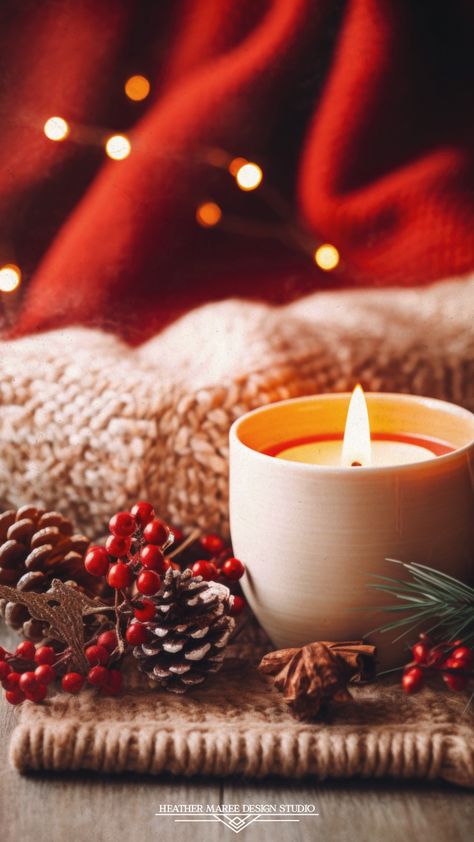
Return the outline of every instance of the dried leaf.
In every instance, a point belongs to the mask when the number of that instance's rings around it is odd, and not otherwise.
[[[78,668],[83,670],[89,668],[84,652],[84,624],[83,617],[87,615],[110,610],[110,606],[102,606],[88,597],[78,589],[66,585],[58,579],[54,579],[48,592],[44,593],[26,592],[7,586],[0,585],[0,598],[26,606],[30,614],[34,619],[46,622],[50,627],[53,636],[62,641],[71,649],[73,658]]]
[[[311,718],[316,716],[320,710],[331,702],[344,702],[352,699],[346,685],[350,680],[354,682],[367,680],[373,677],[375,670],[375,648],[360,641],[336,642],[323,641],[310,643],[302,647],[275,651],[264,656],[258,668],[261,672],[273,676],[275,687],[282,692],[285,700],[298,718]]]

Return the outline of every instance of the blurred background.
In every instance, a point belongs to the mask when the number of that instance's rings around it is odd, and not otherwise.
[[[191,307],[235,295],[283,303],[315,290],[357,286],[418,285],[468,272],[474,267],[474,113],[472,97],[474,86],[474,5],[468,0],[354,0],[262,0],[3,0],[0,13],[0,302],[3,334],[17,336],[58,326],[84,324],[114,330],[133,344],[141,343]]]

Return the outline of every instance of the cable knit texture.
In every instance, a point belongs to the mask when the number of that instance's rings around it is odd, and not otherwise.
[[[254,639],[228,647],[230,658],[219,675],[205,687],[182,697],[145,689],[137,677],[124,695],[115,699],[99,697],[92,689],[74,697],[60,693],[40,706],[24,703],[10,744],[11,763],[21,771],[88,769],[106,773],[133,772],[151,774],[170,773],[191,776],[201,774],[222,776],[237,774],[256,779],[269,775],[296,778],[312,775],[320,778],[375,777],[439,779],[474,788],[474,714],[461,715],[466,702],[465,695],[425,689],[417,696],[405,697],[399,686],[386,681],[353,689],[354,702],[334,708],[328,720],[305,724],[293,719],[280,695],[256,669],[257,659],[267,650],[260,632],[250,632]]]
[[[0,344],[0,500],[18,506],[30,501],[63,511],[91,537],[101,532],[111,513],[140,498],[151,498],[159,511],[179,526],[199,525],[208,529],[227,531],[227,465],[229,424],[243,412],[267,402],[307,394],[351,389],[358,380],[369,390],[412,392],[447,399],[474,409],[474,277],[437,284],[428,289],[316,293],[284,308],[233,300],[196,309],[138,349],[132,349],[110,334],[83,328],[68,328]]]

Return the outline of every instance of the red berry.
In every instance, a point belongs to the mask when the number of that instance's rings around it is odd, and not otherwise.
[[[419,641],[413,645],[412,649],[411,649],[414,661],[420,664],[426,664],[429,657],[430,651],[430,647],[426,642]]]
[[[19,688],[24,694],[27,699],[34,702],[40,702],[45,698],[47,691],[46,684],[40,683],[37,678],[34,672],[24,672],[21,676],[18,684]]]
[[[230,615],[235,616],[239,615],[245,609],[246,603],[244,598],[238,595],[234,595],[231,599],[230,606]]]
[[[7,652],[1,645],[0,647],[0,661],[3,661],[8,653]]]
[[[70,693],[74,694],[79,693],[82,688],[84,684],[84,676],[76,672],[69,672],[63,676],[61,683],[63,690]]]
[[[110,567],[107,577],[107,582],[112,588],[121,589],[128,587],[132,580],[132,575],[129,567],[124,562],[117,562]]]
[[[118,694],[122,687],[122,676],[119,670],[115,669],[108,670],[107,680],[102,688],[102,692],[108,695],[114,696]]]
[[[452,690],[459,692],[465,689],[467,685],[468,678],[464,675],[460,675],[450,674],[447,673],[443,675],[443,679],[448,687]]]
[[[106,575],[109,565],[109,556],[105,548],[100,546],[91,546],[85,556],[84,565],[88,573],[94,576],[99,577]]]
[[[225,544],[222,538],[215,534],[208,534],[201,537],[199,541],[202,548],[213,556],[218,555],[224,548]]]
[[[131,536],[136,530],[136,521],[132,514],[128,512],[118,512],[113,516],[109,522],[109,530],[115,537],[124,538]]]
[[[473,652],[469,647],[465,646],[459,646],[455,648],[451,655],[453,659],[462,661],[466,666],[470,666],[472,664],[473,656]]]
[[[161,581],[159,576],[154,570],[144,570],[139,575],[136,582],[138,591],[142,594],[150,596],[156,594],[160,587]]]
[[[139,645],[145,642],[148,638],[148,633],[146,628],[137,621],[132,621],[129,625],[126,631],[126,636],[127,642],[134,646]]]
[[[91,665],[102,665],[106,664],[109,658],[109,654],[108,650],[104,647],[100,645],[91,645],[85,650],[85,654],[88,661]]]
[[[34,644],[29,641],[22,641],[17,647],[15,652],[16,656],[22,659],[27,660],[34,660],[36,651]]]
[[[127,555],[131,546],[131,538],[129,537],[124,538],[111,535],[107,539],[105,545],[107,552],[114,557],[122,557]]]
[[[28,671],[23,673],[20,677],[18,685],[22,691],[26,694],[38,686],[38,682],[34,672]]]
[[[25,696],[23,692],[18,688],[7,691],[5,695],[7,701],[11,704],[16,705],[21,703],[25,700]]]
[[[55,662],[56,654],[53,648],[49,646],[40,646],[36,651],[34,661],[39,665],[46,664],[51,665]]]
[[[228,579],[233,581],[237,581],[243,576],[245,572],[245,568],[241,561],[236,558],[229,558],[223,565],[221,569],[223,575]]]
[[[92,685],[97,687],[101,687],[105,685],[108,679],[108,670],[104,666],[98,665],[93,667],[92,667],[87,676],[88,682]]]
[[[7,690],[14,690],[19,687],[19,682],[21,677],[21,673],[11,671],[6,677],[3,682],[3,687]]]
[[[424,678],[422,670],[418,667],[410,667],[404,673],[402,679],[402,686],[406,694],[417,693],[422,687]]]
[[[137,524],[143,527],[147,524],[154,518],[155,514],[153,506],[149,502],[143,501],[138,501],[131,509],[131,514],[135,519]]]
[[[36,685],[32,686],[30,690],[25,691],[25,697],[29,700],[36,703],[43,701],[46,696],[47,692],[47,684],[37,682]]]
[[[97,642],[98,645],[103,647],[110,653],[116,648],[118,644],[117,635],[114,630],[110,630],[104,632],[98,637]]]
[[[151,620],[155,615],[156,611],[156,607],[154,603],[150,600],[145,599],[141,600],[138,606],[134,608],[134,615],[137,620],[144,622]]]
[[[143,566],[161,573],[165,571],[164,555],[161,549],[157,545],[149,544],[143,547],[140,552],[140,560]]]
[[[450,689],[454,691],[461,691],[465,689],[468,681],[468,676],[464,674],[468,667],[468,663],[458,658],[450,657],[444,662],[443,666],[454,671],[459,671],[459,675],[454,672],[447,672],[443,673],[443,680]]]
[[[217,577],[218,573],[216,566],[212,562],[205,560],[198,560],[193,564],[191,569],[193,576],[202,576],[203,580],[209,581]]]
[[[52,666],[48,664],[40,664],[35,670],[35,675],[39,683],[47,685],[53,682],[56,678],[56,673]]]
[[[0,681],[3,682],[12,671],[11,667],[8,663],[1,659],[0,664]]]
[[[155,518],[146,525],[143,531],[144,538],[148,543],[160,546],[164,545],[168,539],[170,532],[169,528],[162,520]]]

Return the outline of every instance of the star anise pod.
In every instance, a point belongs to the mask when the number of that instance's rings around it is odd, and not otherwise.
[[[331,702],[347,702],[352,698],[347,688],[347,683],[372,679],[375,671],[375,647],[359,641],[337,642],[322,641],[310,643],[300,648],[292,648],[271,652],[264,656],[258,667],[261,672],[273,676],[275,687],[282,692],[285,700],[297,718],[312,719]]]

